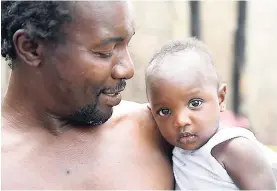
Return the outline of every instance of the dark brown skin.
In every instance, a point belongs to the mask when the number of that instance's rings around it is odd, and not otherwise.
[[[134,28],[131,10],[127,3],[96,2],[74,3],[74,21],[65,25],[63,29],[66,33],[66,43],[54,46],[40,42],[30,42],[28,36],[24,30],[18,30],[13,37],[17,54],[16,67],[12,72],[8,89],[2,107],[2,189],[173,189],[173,176],[168,146],[160,134],[150,112],[145,105],[122,101],[119,105],[102,93],[97,99],[97,90],[103,88],[113,88],[123,79],[128,79],[132,77],[134,72],[133,64],[127,49],[127,45],[134,33]],[[88,104],[97,102],[97,109],[106,114],[113,113],[106,123],[93,127],[72,125],[68,123],[65,127],[59,119],[69,115],[77,109]],[[108,45],[102,43],[111,38],[116,40],[108,41]],[[103,58],[103,54],[112,55],[107,58]]]
[[[148,78],[148,95],[151,111],[160,130],[165,139],[172,145],[179,147],[186,150],[196,150],[203,146],[216,132],[219,126],[219,112],[224,111],[224,103],[226,92],[226,85],[221,85],[217,88],[214,68],[208,68],[206,63],[197,52],[190,52],[182,53],[182,52],[166,56],[163,61],[163,65],[158,72]],[[212,150],[212,154],[215,158],[225,169],[238,187],[243,190],[267,190],[276,189],[276,184],[272,170],[269,164],[255,145],[250,140],[243,138],[235,138],[218,145]],[[190,142],[183,142],[179,141],[179,137],[184,132],[189,132],[197,137]]]
[[[184,53],[180,52],[173,55],[166,56],[163,61],[164,65],[154,75],[148,85],[149,89],[148,97],[152,113],[161,133],[170,144],[186,150],[194,150],[199,148],[205,144],[215,133],[217,130],[219,122],[219,114],[223,109],[226,92],[226,85],[222,84],[218,89],[216,79],[216,73],[208,67],[204,67],[207,65],[206,60],[201,58],[198,53],[192,52]],[[196,140],[185,143],[179,140],[183,133],[189,133],[195,136]],[[206,73],[212,74],[208,76]]]
[[[170,159],[166,154],[163,140],[154,124],[153,120],[146,106],[123,101],[120,105],[115,108],[112,118],[104,124],[94,129],[71,129],[57,136],[50,134],[47,130],[43,129],[39,126],[31,128],[21,117],[17,116],[12,117],[8,112],[3,113],[2,144],[2,189],[173,189],[173,178]]]

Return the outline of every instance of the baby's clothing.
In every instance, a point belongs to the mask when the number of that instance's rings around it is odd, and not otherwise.
[[[184,150],[180,148],[175,147],[173,151],[173,169],[176,182],[176,190],[190,190],[203,189],[208,190],[216,189],[225,190],[239,190],[227,172],[217,160],[212,156],[211,152],[214,147],[219,144],[227,140],[238,137],[243,137],[253,141],[253,144],[256,144],[258,148],[260,148],[262,153],[264,153],[266,157],[271,164],[274,169],[277,170],[277,154],[266,147],[259,142],[257,140],[252,132],[246,129],[238,127],[224,127],[218,129],[217,133],[204,145],[200,149],[193,151]]]

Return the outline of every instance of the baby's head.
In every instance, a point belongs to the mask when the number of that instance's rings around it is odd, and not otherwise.
[[[161,133],[168,142],[173,145],[188,150],[195,150],[202,146],[214,135],[218,128],[219,124],[219,113],[224,110],[224,103],[226,92],[226,84],[221,84],[212,59],[207,47],[201,42],[193,37],[185,41],[173,41],[163,46],[160,51],[155,54],[151,60],[146,72],[146,87],[147,97],[150,104],[152,114],[159,128]]]

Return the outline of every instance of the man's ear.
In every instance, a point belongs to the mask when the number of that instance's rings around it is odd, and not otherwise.
[[[16,31],[13,36],[13,43],[18,57],[19,57],[26,63],[31,66],[35,66],[36,67],[40,65],[41,61],[42,48],[40,44],[34,40],[31,40],[27,32],[23,29],[20,29]]]
[[[226,102],[225,104],[226,100],[226,92],[227,88],[226,83],[222,83],[221,85],[220,83],[220,86],[218,90],[218,97],[219,101],[220,111],[221,112],[225,111],[226,107]]]

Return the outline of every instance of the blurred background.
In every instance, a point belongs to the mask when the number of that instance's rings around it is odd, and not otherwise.
[[[277,145],[277,73],[277,54],[276,50],[277,40],[277,1],[273,0],[257,1],[230,1],[210,0],[208,1],[133,1],[136,14],[136,33],[131,41],[129,50],[135,65],[135,76],[128,83],[126,90],[123,94],[124,99],[141,103],[147,102],[145,91],[144,74],[149,61],[154,52],[164,43],[169,40],[193,36],[197,37],[209,46],[215,60],[218,72],[222,81],[226,82],[228,86],[227,108],[234,114],[247,117],[250,125],[259,140],[268,145]],[[7,86],[10,70],[2,57],[1,72],[1,91],[3,99]]]

